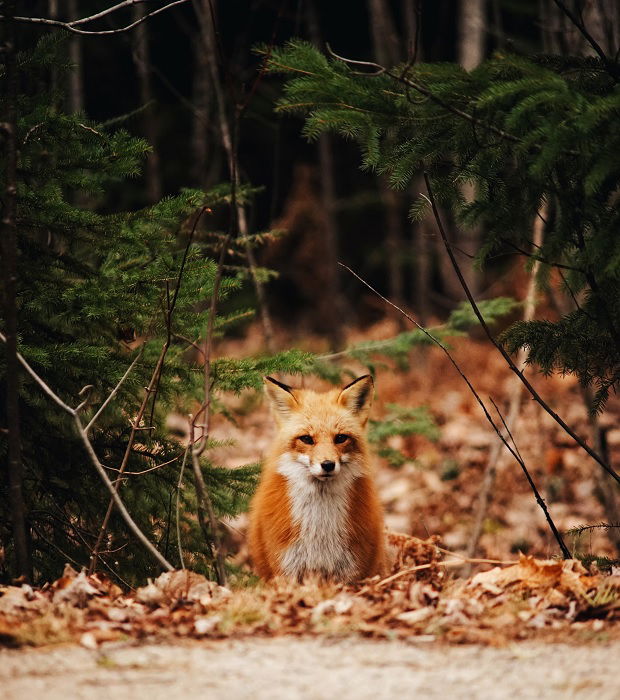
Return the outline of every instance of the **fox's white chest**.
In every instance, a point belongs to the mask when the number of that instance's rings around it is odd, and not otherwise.
[[[350,530],[349,513],[351,488],[357,476],[354,469],[348,469],[340,473],[333,481],[319,482],[285,456],[280,461],[279,472],[286,477],[292,520],[299,528],[299,538],[281,553],[280,563],[283,573],[287,576],[299,579],[313,573],[342,580],[354,579],[359,565],[350,547]]]

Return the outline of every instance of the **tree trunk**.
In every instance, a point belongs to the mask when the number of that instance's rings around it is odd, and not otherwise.
[[[81,37],[78,35],[72,35],[69,41],[69,54],[72,67],[69,76],[68,104],[70,113],[80,113],[84,111],[83,70]],[[68,17],[69,21],[73,21],[79,18],[78,0],[68,0]]]
[[[419,322],[424,326],[428,324],[430,316],[430,305],[429,294],[431,282],[432,264],[431,247],[430,243],[432,239],[434,222],[428,217],[421,221],[415,221],[411,223],[411,233],[412,237],[411,246],[413,266],[411,277],[412,281],[410,291],[413,302],[413,307],[418,317]],[[420,42],[421,30],[421,0],[405,0],[402,6],[402,18],[407,46],[406,51],[406,58],[412,65],[419,61],[423,60],[422,47]],[[416,200],[423,189],[423,183],[420,176],[416,176],[410,189],[411,201]]]
[[[15,570],[18,576],[22,576],[27,580],[32,580],[32,566],[28,538],[23,490],[23,468],[21,452],[19,409],[20,370],[17,354],[17,227],[16,221],[17,205],[17,138],[16,129],[17,115],[16,108],[18,84],[16,61],[16,36],[14,20],[15,2],[7,2],[4,10],[3,33],[5,72],[5,111],[2,127],[6,164],[3,200],[4,207],[1,225],[4,324],[6,340],[6,406],[8,437],[8,469],[9,497],[15,552]]]
[[[458,46],[459,62],[465,70],[470,71],[477,67],[484,57],[486,29],[485,10],[485,0],[460,0],[460,13]]]
[[[385,246],[387,265],[389,298],[399,307],[404,306],[403,257],[402,195],[390,188],[387,178],[381,176],[378,181],[380,194],[385,212]],[[389,6],[386,0],[368,0],[369,17],[374,57],[381,66],[392,67],[400,62],[401,49],[399,37],[395,29]],[[392,309],[394,317],[403,329],[406,324],[403,315]]]
[[[340,350],[344,344],[343,321],[345,315],[339,280],[338,255],[340,237],[336,214],[336,192],[332,141],[328,134],[322,134],[319,139],[318,151],[321,187],[321,195],[325,224],[323,228],[323,248],[325,252],[323,263],[325,267],[325,288],[318,301],[326,306],[318,312],[325,320],[325,330],[331,350]],[[321,44],[321,36],[316,3],[312,0],[307,3],[306,20],[310,39],[318,48]]]
[[[228,106],[219,73],[216,43],[217,39],[216,28],[214,24],[215,19],[212,15],[209,0],[203,0],[202,6],[197,8],[201,30],[201,35],[214,94],[219,122],[221,141],[227,160],[230,178],[235,187],[240,186],[240,179],[237,155],[237,114],[229,120]],[[251,277],[254,284],[265,341],[268,351],[273,352],[274,346],[274,336],[271,318],[268,307],[264,286],[258,276],[255,256],[251,245],[246,242],[245,250]],[[232,233],[247,237],[249,232],[245,207],[237,199],[236,210],[232,213],[235,220],[235,229]],[[232,105],[235,110],[238,105]]]
[[[151,104],[153,100],[148,32],[148,22],[143,22],[134,29],[133,38],[132,55],[138,77],[141,106],[150,105],[143,113],[143,128],[145,137],[152,149],[147,156],[145,170],[146,192],[148,202],[153,204],[159,201],[162,195],[162,189],[160,173],[160,165],[157,147],[157,127],[155,121],[154,111]],[[143,18],[146,13],[146,6],[142,4],[133,5],[134,22]]]
[[[460,11],[458,47],[459,62],[465,70],[470,71],[477,67],[484,57],[485,48],[486,30],[485,10],[486,0],[460,0]],[[459,237],[458,245],[465,252],[454,251],[468,286],[474,295],[478,293],[480,286],[480,274],[475,268],[470,257],[476,255],[481,245],[482,232],[479,226],[468,228],[461,228]],[[466,200],[471,200],[475,198],[475,191],[472,185],[464,184],[461,189]]]
[[[194,57],[193,100],[194,108],[192,142],[192,163],[193,179],[198,187],[208,188],[210,182],[210,170],[209,166],[213,160],[209,147],[208,137],[210,108],[212,99],[212,90],[207,56],[202,40],[195,40]]]

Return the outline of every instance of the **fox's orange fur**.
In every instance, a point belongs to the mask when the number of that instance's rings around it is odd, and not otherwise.
[[[366,430],[373,389],[372,377],[365,375],[343,389],[319,393],[309,390],[292,389],[270,378],[265,379],[267,393],[272,403],[279,430],[264,464],[260,484],[251,504],[249,538],[250,552],[256,572],[265,579],[283,575],[301,580],[305,575],[317,575],[328,579],[348,581],[383,573],[385,553],[382,511],[370,467]]]

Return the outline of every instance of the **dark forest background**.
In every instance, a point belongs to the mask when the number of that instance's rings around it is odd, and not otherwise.
[[[313,331],[336,333],[328,317],[319,298],[329,274],[320,268],[333,263],[328,257],[312,255],[324,236],[336,237],[340,256],[397,302],[409,303],[428,321],[429,314],[445,315],[464,296],[428,226],[408,221],[408,208],[418,192],[391,193],[373,174],[360,171],[357,148],[341,140],[323,136],[319,143],[310,143],[300,134],[301,121],[273,113],[281,90],[281,78],[266,74],[255,83],[263,59],[252,50],[259,45],[280,45],[293,37],[305,38],[349,58],[397,63],[416,52],[418,61],[462,61],[471,68],[493,52],[504,49],[528,55],[567,41],[564,21],[552,2],[429,2],[373,0],[366,2],[214,2],[219,30],[218,60],[229,103],[248,104],[239,123],[239,165],[242,179],[261,189],[253,198],[249,214],[250,230],[263,231],[283,224],[291,233],[278,249],[263,254],[266,263],[280,273],[267,287],[271,309],[285,322],[305,323]],[[193,2],[173,9],[151,19],[133,32],[116,36],[72,38],[71,55],[79,66],[71,77],[70,104],[98,122],[127,116],[121,124],[133,133],[145,137],[154,148],[143,176],[112,191],[101,205],[108,209],[142,207],[183,187],[209,187],[226,177],[226,160],[219,135],[216,99],[208,65],[208,57],[196,12],[209,13],[208,3]],[[347,322],[357,323],[378,317],[377,309],[356,303],[356,284],[350,279],[338,283],[347,302]],[[102,8],[102,3],[58,3],[57,17],[70,20],[69,10],[82,16]],[[131,15],[129,10],[99,23],[103,29],[124,25]],[[487,272],[491,279],[505,269],[506,259],[500,258]],[[465,251],[475,253],[475,241],[464,241]],[[45,17],[46,3],[39,3],[40,14]]]

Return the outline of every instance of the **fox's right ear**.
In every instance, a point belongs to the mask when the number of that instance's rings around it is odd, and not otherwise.
[[[274,409],[276,419],[279,423],[288,418],[298,405],[298,402],[291,387],[274,379],[274,378],[267,376],[264,380],[266,392]]]

